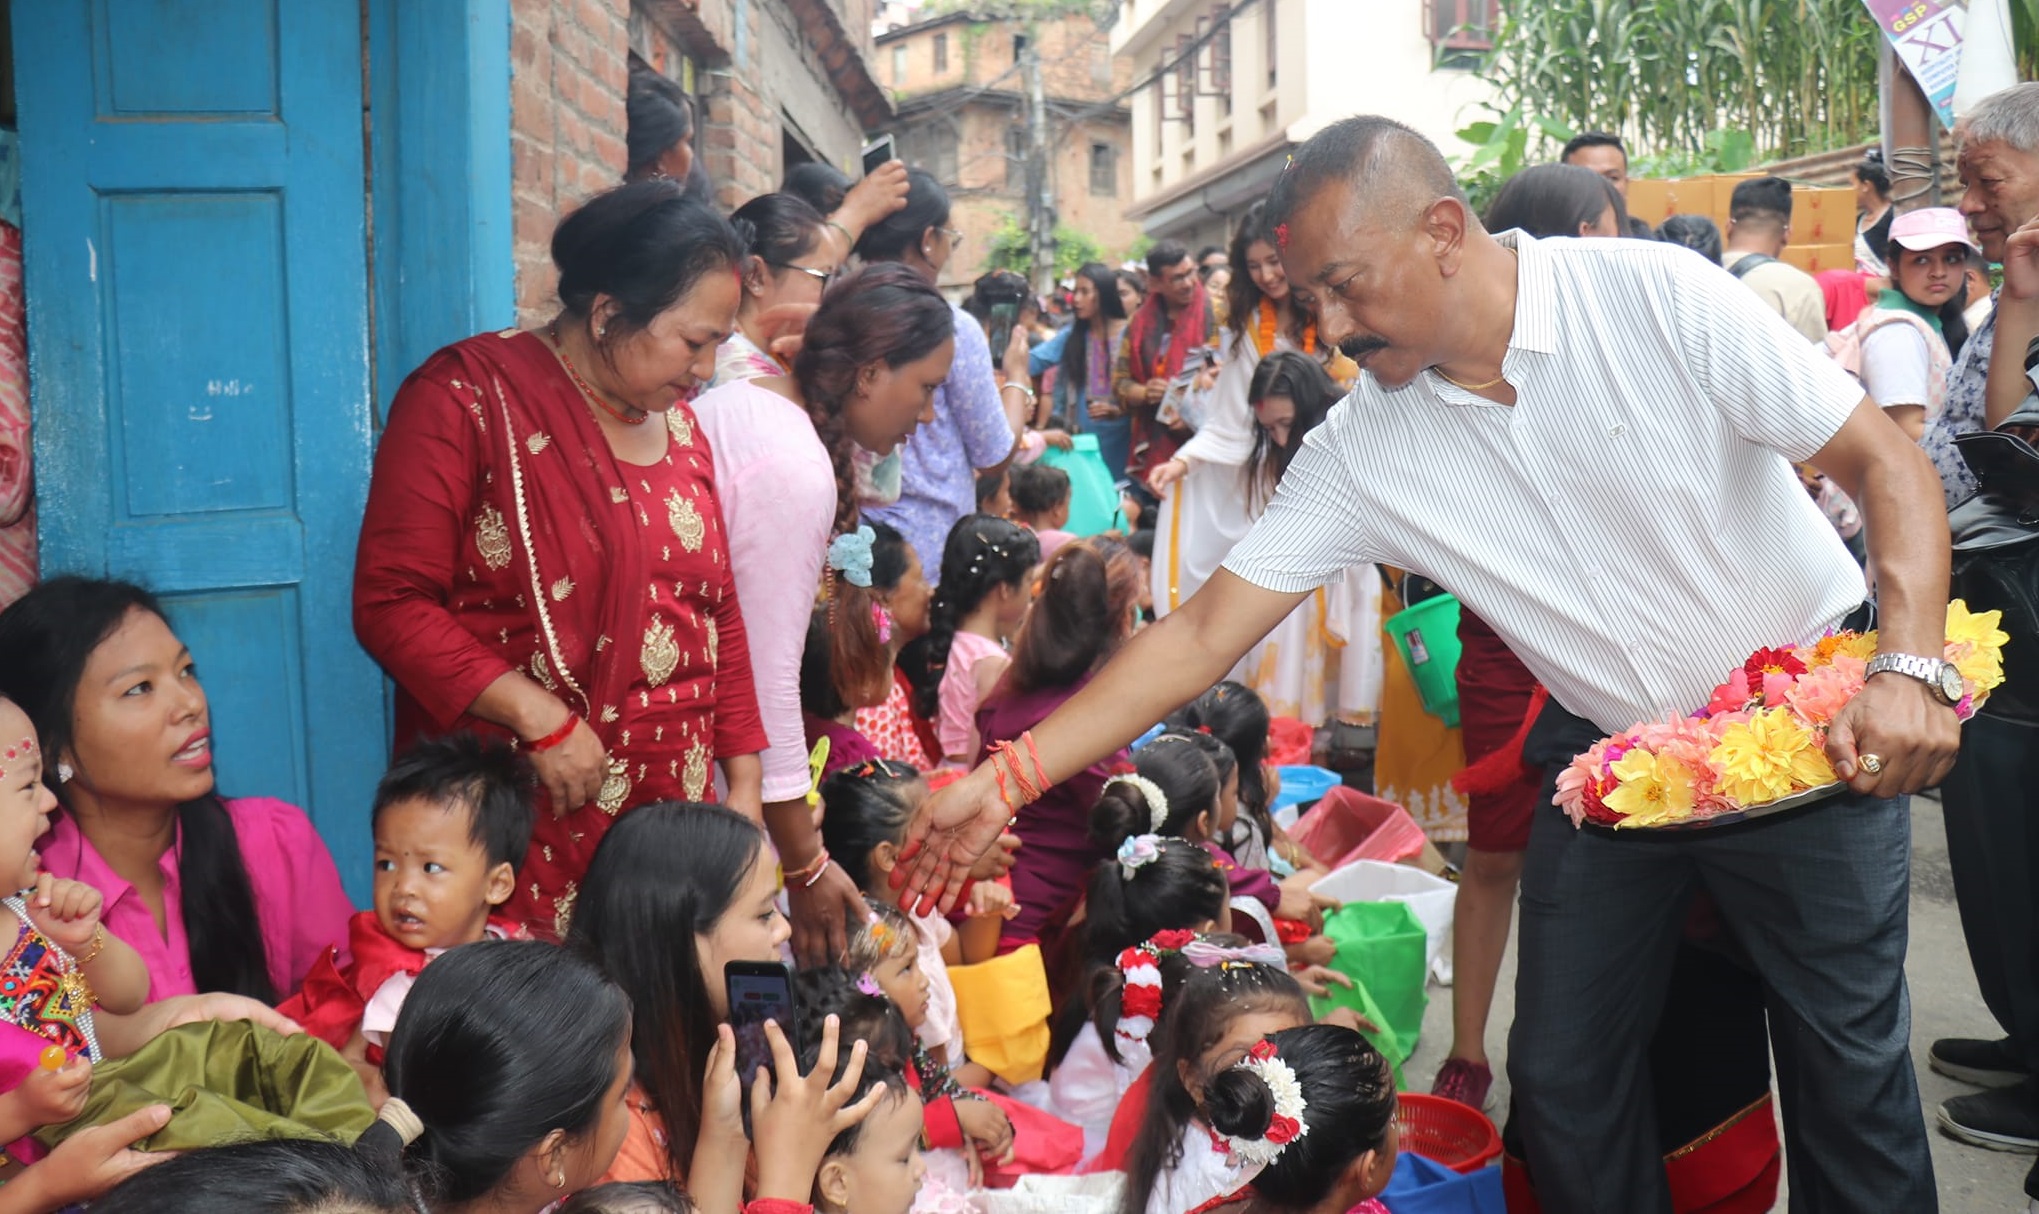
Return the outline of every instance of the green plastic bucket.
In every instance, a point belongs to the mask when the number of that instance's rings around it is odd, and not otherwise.
[[[1457,632],[1460,615],[1459,601],[1450,594],[1438,594],[1390,617],[1383,625],[1412,676],[1425,709],[1455,729],[1460,723],[1459,699],[1455,675],[1461,651]]]

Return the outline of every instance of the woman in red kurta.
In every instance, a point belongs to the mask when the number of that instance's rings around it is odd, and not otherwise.
[[[377,457],[357,558],[354,613],[357,636],[398,682],[396,747],[423,735],[470,728],[519,738],[541,777],[543,807],[516,894],[502,913],[543,935],[562,934],[588,860],[616,815],[647,802],[712,798],[711,762],[722,763],[731,807],[759,816],[761,728],[716,493],[712,455],[684,398],[712,373],[716,349],[734,322],[742,248],[726,221],[662,180],[628,185],[592,200],[562,223],[552,242],[564,309],[546,329],[478,335],[437,352],[399,389]]]

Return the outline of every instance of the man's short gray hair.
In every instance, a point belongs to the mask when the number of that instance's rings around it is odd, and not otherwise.
[[[2039,82],[2025,82],[2010,86],[1983,99],[1959,124],[1962,144],[2001,143],[2021,152],[2039,153]]]

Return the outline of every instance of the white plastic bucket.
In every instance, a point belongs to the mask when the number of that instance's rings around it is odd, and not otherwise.
[[[1450,946],[1457,886],[1449,881],[1408,865],[1360,859],[1333,872],[1313,884],[1311,889],[1344,902],[1389,901],[1406,902],[1426,930],[1427,958],[1430,972],[1446,985],[1451,981]]]

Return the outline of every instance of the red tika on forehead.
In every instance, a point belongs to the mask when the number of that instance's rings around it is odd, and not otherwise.
[[[1290,229],[1287,223],[1278,224],[1275,230],[1278,249],[1285,251],[1289,245],[1290,237]]]

